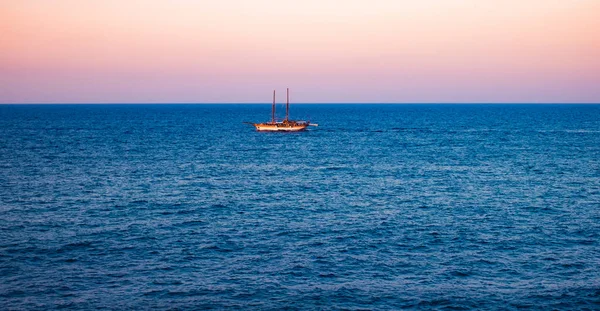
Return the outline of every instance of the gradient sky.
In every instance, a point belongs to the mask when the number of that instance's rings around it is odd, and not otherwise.
[[[212,0],[0,0],[0,103],[37,103],[214,102],[270,102],[272,89],[279,89],[279,102],[284,102],[285,87],[291,87],[294,102],[600,102],[600,0],[301,0]]]

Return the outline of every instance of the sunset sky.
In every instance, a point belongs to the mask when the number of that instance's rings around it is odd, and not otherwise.
[[[600,102],[600,0],[344,0],[247,0],[199,1],[193,0],[0,0],[0,103],[185,103],[270,102],[272,89],[280,90],[279,102],[284,101],[285,87],[291,87],[293,102],[370,102],[374,103],[453,102]]]

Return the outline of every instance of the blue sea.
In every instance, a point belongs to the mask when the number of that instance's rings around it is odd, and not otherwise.
[[[270,120],[270,105],[0,105],[0,310],[99,309],[226,310],[600,310],[600,105],[404,105],[292,104],[290,115],[320,124],[300,133],[262,133],[245,123]]]

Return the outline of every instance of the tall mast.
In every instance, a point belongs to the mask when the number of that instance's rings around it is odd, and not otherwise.
[[[272,122],[274,125],[275,121],[275,89],[273,92],[272,112]]]
[[[289,118],[289,88],[287,88],[287,93],[286,110],[286,122]]]

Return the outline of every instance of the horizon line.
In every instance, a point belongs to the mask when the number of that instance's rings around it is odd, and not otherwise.
[[[598,105],[600,102],[307,102],[291,103],[291,105],[341,105],[345,104],[352,105]],[[20,103],[0,102],[0,105],[272,105],[272,103],[262,102],[30,102]],[[284,105],[286,103],[275,103]]]

